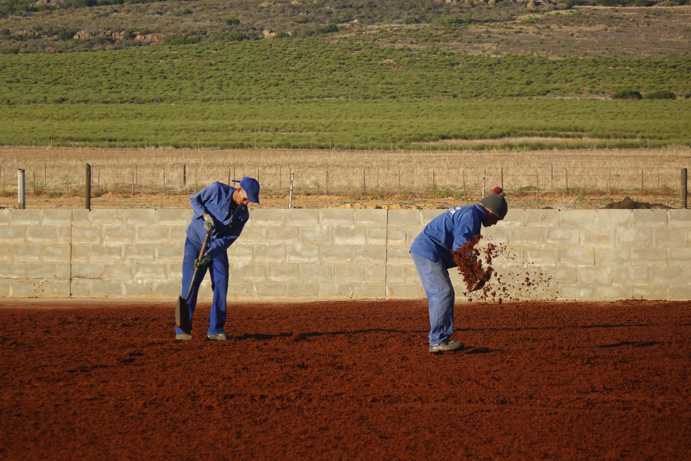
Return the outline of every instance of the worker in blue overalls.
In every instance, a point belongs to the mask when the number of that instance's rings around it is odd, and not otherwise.
[[[210,273],[213,292],[213,298],[210,312],[207,340],[226,340],[225,328],[229,274],[229,266],[227,250],[240,235],[249,217],[248,202],[259,203],[260,184],[255,178],[244,177],[233,186],[218,182],[214,182],[190,198],[193,214],[192,220],[187,230],[182,268],[182,283],[181,296],[185,297],[189,291],[189,295],[186,301],[189,308],[189,319],[192,319],[196,305],[199,287],[208,267]],[[176,326],[176,340],[191,340],[191,331],[184,331]],[[197,260],[206,232],[210,232],[206,252]],[[196,267],[200,272],[195,279],[191,290],[189,290]]]
[[[453,331],[455,292],[447,270],[456,266],[452,254],[465,243],[480,234],[481,226],[492,226],[505,217],[509,208],[501,188],[497,186],[485,197],[479,203],[467,206],[452,208],[432,219],[415,239],[411,245],[410,252],[428,300],[428,306],[430,329],[428,337],[429,343],[429,352],[437,353],[462,349],[464,344],[452,338]],[[485,280],[472,289],[480,289]]]

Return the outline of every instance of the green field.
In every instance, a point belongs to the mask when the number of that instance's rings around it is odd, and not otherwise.
[[[9,145],[47,145],[235,147],[293,147],[386,149],[391,148],[421,148],[414,143],[454,139],[478,139],[518,136],[585,137],[599,139],[582,141],[581,147],[650,147],[691,143],[691,100],[643,100],[639,101],[512,99],[452,99],[409,101],[332,101],[207,103],[195,102],[184,104],[108,104],[16,105],[4,107],[0,115],[0,142]],[[512,144],[512,148],[530,149],[549,146],[538,141],[525,144]],[[496,147],[479,143],[472,148]],[[424,148],[445,149],[444,145],[428,146]]]
[[[44,145],[353,148],[376,149],[437,149],[460,148],[449,144],[419,144],[459,139],[490,139],[516,137],[552,137],[578,139],[575,147],[652,147],[691,143],[691,52],[659,55],[589,55],[475,54],[457,51],[447,37],[425,39],[424,46],[400,45],[406,37],[400,32],[394,44],[389,30],[380,33],[390,41],[384,45],[363,33],[238,41],[210,41],[194,44],[127,47],[123,49],[54,53],[0,54],[0,145]],[[552,144],[535,139],[521,143],[511,142],[509,147],[523,149],[548,147]],[[614,93],[632,89],[644,95],[642,100],[612,100]],[[473,149],[504,147],[500,144],[479,142]],[[653,99],[657,92],[677,99]]]

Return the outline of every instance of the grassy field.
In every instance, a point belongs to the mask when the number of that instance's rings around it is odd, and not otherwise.
[[[393,148],[441,150],[510,148],[520,150],[555,147],[554,138],[567,138],[574,147],[651,147],[691,143],[691,100],[645,100],[641,101],[507,98],[499,99],[376,101],[331,101],[206,103],[192,102],[185,104],[39,104],[6,106],[0,113],[0,145],[172,146],[177,147],[274,147],[360,149],[389,149]],[[433,141],[479,139],[471,146]],[[518,141],[507,137],[530,137]]]

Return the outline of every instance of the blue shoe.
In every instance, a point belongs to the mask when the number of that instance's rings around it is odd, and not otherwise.
[[[187,341],[192,339],[192,335],[187,333],[181,332],[183,333],[176,333],[175,339],[179,341]]]

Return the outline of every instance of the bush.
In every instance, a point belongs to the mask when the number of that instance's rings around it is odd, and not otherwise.
[[[673,92],[665,90],[661,90],[646,94],[644,97],[647,99],[676,99],[676,95]]]
[[[641,99],[642,97],[641,93],[637,90],[622,90],[613,94],[612,97],[614,99]]]

